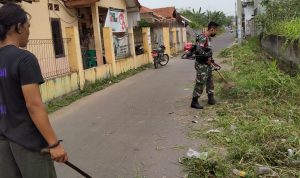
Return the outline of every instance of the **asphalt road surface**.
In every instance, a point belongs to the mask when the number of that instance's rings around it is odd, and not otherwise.
[[[94,178],[133,178],[137,177],[158,178],[170,178],[183,177],[182,169],[177,159],[184,156],[188,147],[192,147],[197,148],[199,143],[188,139],[186,135],[186,128],[179,122],[175,120],[173,115],[179,100],[185,97],[191,97],[192,91],[185,88],[191,85],[195,77],[194,62],[190,60],[184,60],[177,58],[173,58],[167,66],[159,69],[149,69],[92,95],[86,97],[52,114],[50,117],[59,138],[64,140],[63,144],[69,155],[70,161],[90,174]],[[216,38],[212,43],[215,53],[228,46],[234,41],[234,34],[226,33]],[[64,165],[60,164],[56,164],[57,173],[59,178],[76,178],[81,176],[71,169]],[[183,107],[189,108],[190,102],[184,102]]]

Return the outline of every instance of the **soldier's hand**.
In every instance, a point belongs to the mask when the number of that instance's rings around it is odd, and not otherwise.
[[[207,64],[211,66],[212,64],[212,59],[210,57],[207,62]]]

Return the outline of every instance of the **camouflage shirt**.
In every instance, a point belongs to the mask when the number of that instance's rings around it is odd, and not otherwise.
[[[199,43],[197,45],[201,46],[203,48],[208,48],[209,46],[209,41],[208,37],[203,34],[202,33],[199,37]]]
[[[196,58],[197,62],[202,63],[206,63],[208,59],[208,58],[212,57],[212,51],[209,47],[209,38],[203,34],[202,33],[199,37],[199,42],[196,43],[196,48],[195,53],[197,57]]]

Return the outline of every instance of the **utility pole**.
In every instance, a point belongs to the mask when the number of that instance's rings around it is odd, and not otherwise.
[[[241,0],[237,0],[237,28],[238,38],[238,42],[241,43],[242,41],[242,2]]]
[[[238,23],[237,10],[237,2],[235,2],[235,18],[236,24],[235,22],[236,30],[236,40],[238,37]]]

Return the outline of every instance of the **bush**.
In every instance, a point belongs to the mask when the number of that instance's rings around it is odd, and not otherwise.
[[[142,19],[138,22],[138,26],[141,27],[150,27],[151,25],[149,22],[144,19]]]

